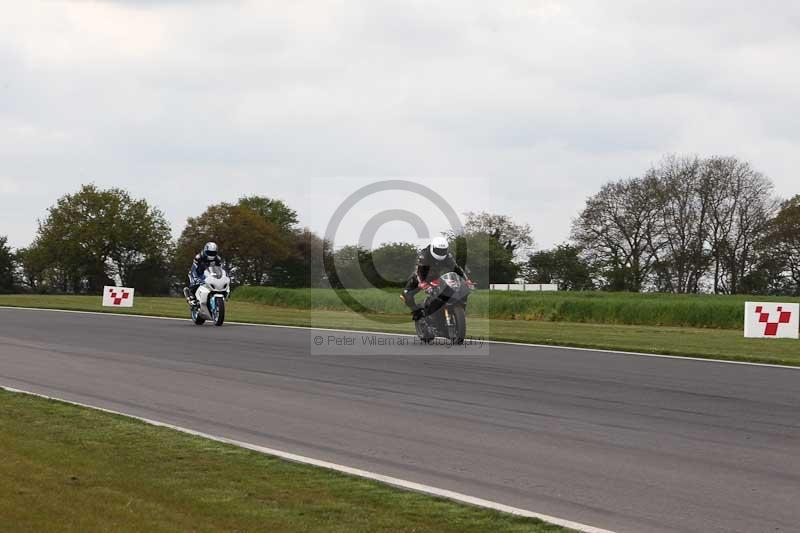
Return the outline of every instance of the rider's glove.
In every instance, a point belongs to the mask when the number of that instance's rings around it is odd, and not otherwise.
[[[419,288],[424,291],[429,292],[433,289],[431,284],[427,282],[421,281],[419,284]]]

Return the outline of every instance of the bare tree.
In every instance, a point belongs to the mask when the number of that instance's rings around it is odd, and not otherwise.
[[[467,212],[464,227],[465,233],[469,234],[484,233],[490,235],[499,242],[508,250],[518,256],[530,251],[534,243],[531,225],[514,223],[510,216],[494,214],[486,212]]]
[[[733,157],[713,157],[705,162],[703,181],[709,198],[710,208],[707,224],[708,239],[713,259],[713,287],[715,293],[736,293],[740,291],[742,280],[757,266],[756,246],[767,230],[777,208],[777,201],[773,195],[773,183],[761,173],[754,171],[750,165]]]
[[[595,270],[604,274],[606,288],[637,291],[644,289],[683,293],[699,293],[709,283],[718,294],[768,290],[780,262],[774,255],[781,252],[764,245],[777,205],[771,181],[748,164],[732,157],[715,157],[705,160],[695,157],[666,156],[661,163],[639,178],[609,183],[587,201],[585,208],[573,224],[573,239],[595,265]]]
[[[700,291],[700,284],[709,267],[710,255],[705,249],[708,212],[708,194],[703,181],[703,164],[697,156],[679,157],[671,154],[665,158],[657,168],[652,171],[661,183],[662,197],[660,207],[660,213],[664,254],[656,268],[658,278],[657,285],[660,290],[681,293],[696,293]]]
[[[585,207],[573,224],[572,237],[586,252],[592,262],[599,265],[605,273],[607,288],[619,290],[641,291],[658,260],[659,254],[664,247],[660,209],[660,203],[663,196],[661,184],[654,174],[643,177],[608,183],[598,193],[587,200]]]

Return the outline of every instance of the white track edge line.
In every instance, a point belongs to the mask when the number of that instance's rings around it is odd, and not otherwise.
[[[482,339],[483,343],[506,345],[591,352],[611,354],[702,362],[706,363],[727,364],[795,370],[800,370],[800,366],[783,365],[772,363],[764,363],[686,356],[661,354],[593,348],[553,345]],[[96,315],[105,316],[129,317],[164,320],[183,321],[189,320],[189,318],[155,316],[130,313],[121,313],[43,308],[0,305],[0,309],[15,309]],[[385,335],[408,337],[415,337],[415,335],[389,332],[328,328],[308,326],[300,326],[239,322],[231,321],[225,323],[242,326],[293,329],[302,329],[306,330]]]
[[[358,477],[372,480],[407,490],[501,512],[517,516],[538,519],[548,523],[584,533],[615,533],[611,531],[548,515],[506,505],[452,491],[342,465],[232,439],[213,435],[183,427],[143,417],[79,402],[67,400],[43,394],[1,385],[0,389],[13,393],[22,394],[58,401],[68,404],[134,419],[154,426],[167,428],[191,435],[247,449],[294,462],[323,468]]]

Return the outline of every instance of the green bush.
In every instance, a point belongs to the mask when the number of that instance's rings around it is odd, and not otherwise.
[[[744,302],[748,300],[800,301],[796,298],[752,296],[647,294],[596,292],[554,292],[550,293],[477,291],[470,299],[469,315],[486,318],[576,322],[589,323],[739,329],[743,326]],[[307,309],[343,310],[347,308],[334,289],[289,289],[244,286],[236,290],[234,298],[268,305]],[[366,308],[376,313],[400,314],[408,312],[399,297],[401,290],[359,289],[348,292]]]

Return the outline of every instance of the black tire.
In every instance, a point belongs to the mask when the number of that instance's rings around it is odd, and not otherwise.
[[[426,326],[424,317],[422,319],[415,321],[415,327],[417,335],[422,343],[429,344],[436,338],[431,335]]]
[[[225,318],[225,300],[221,298],[217,298],[217,302],[213,314],[214,322],[215,326],[222,326],[224,322]]]
[[[452,316],[453,325],[448,327],[448,332],[449,340],[454,344],[463,344],[466,337],[466,319],[464,307],[459,306],[455,306],[448,309],[448,311]]]
[[[205,319],[199,316],[198,310],[196,307],[191,309],[191,316],[194,324],[200,326],[204,324],[205,323]]]

